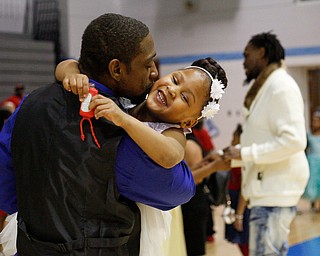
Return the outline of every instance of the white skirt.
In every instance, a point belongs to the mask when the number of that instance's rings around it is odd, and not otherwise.
[[[17,251],[16,247],[17,229],[17,211],[16,213],[9,215],[5,220],[5,226],[3,230],[1,231],[0,236],[0,243],[2,246],[2,252],[0,252],[0,255],[9,256],[15,255]]]
[[[158,209],[139,203],[137,203],[140,210],[141,216],[141,224],[140,247],[140,256],[164,256],[169,255],[169,246],[170,232],[171,220],[172,216],[170,211],[162,211]]]

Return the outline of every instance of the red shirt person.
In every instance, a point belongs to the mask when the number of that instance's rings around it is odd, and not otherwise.
[[[24,89],[24,85],[19,83],[20,84],[16,84],[15,88],[15,92],[14,95],[11,96],[6,99],[2,102],[1,101],[0,107],[8,110],[12,113],[19,105],[23,97],[25,88]]]

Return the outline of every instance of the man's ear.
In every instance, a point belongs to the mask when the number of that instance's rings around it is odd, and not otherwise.
[[[266,51],[264,47],[261,47],[258,49],[260,58],[265,58],[265,55]]]
[[[181,128],[191,128],[197,124],[198,122],[198,120],[196,119],[191,119],[193,120],[188,120],[184,122],[181,122],[180,125]]]
[[[108,67],[109,69],[110,76],[117,81],[120,81],[121,75],[121,62],[117,59],[112,59],[109,63]]]

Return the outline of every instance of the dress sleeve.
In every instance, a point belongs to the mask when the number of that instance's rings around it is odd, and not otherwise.
[[[16,179],[13,167],[11,152],[11,141],[12,133],[17,114],[19,110],[19,106],[15,111],[5,123],[0,133],[0,209],[10,214],[11,214],[17,211],[16,188]]]
[[[121,141],[118,149],[116,163],[116,170],[117,184],[120,194],[131,200],[138,202],[163,210],[169,210],[177,206],[187,202],[192,198],[195,193],[195,185],[192,174],[186,163],[183,161],[171,168],[167,169],[160,166],[148,157],[142,150],[129,136],[125,135]]]

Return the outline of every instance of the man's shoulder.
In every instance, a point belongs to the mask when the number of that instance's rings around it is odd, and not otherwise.
[[[65,90],[60,84],[56,83],[50,83],[52,84],[47,84],[40,87],[34,90],[29,94],[25,98],[22,103],[20,107],[19,113],[27,113],[36,112],[37,114],[44,113],[42,114],[51,113],[61,113],[67,105],[73,108],[78,111],[79,107],[76,103],[80,104],[79,101],[78,96],[72,93]]]
[[[268,78],[266,82],[267,85],[268,83],[269,89],[273,89],[273,91],[283,91],[290,90],[298,86],[296,82],[290,74],[284,68],[280,68],[276,70],[268,77]]]
[[[65,90],[61,84],[57,83],[50,83],[52,84],[47,84],[35,89],[29,93],[26,99],[26,101],[35,100],[40,101],[47,100],[59,97],[60,96],[70,95],[74,95],[75,98],[77,98],[77,96]]]
[[[293,80],[292,76],[289,74],[285,68],[279,68],[277,69],[273,72],[271,74],[269,78],[270,78],[274,80],[289,80],[287,79]]]

